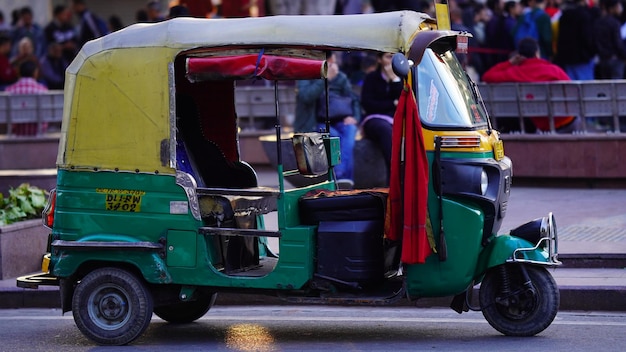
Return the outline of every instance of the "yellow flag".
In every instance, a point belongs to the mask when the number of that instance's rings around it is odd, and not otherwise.
[[[446,3],[436,3],[435,6],[437,22],[437,26],[439,30],[450,30],[451,28],[449,15],[448,4]]]

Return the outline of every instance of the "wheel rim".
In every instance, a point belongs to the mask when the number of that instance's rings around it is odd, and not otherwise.
[[[508,305],[497,304],[498,311],[505,317],[512,320],[523,320],[530,316],[536,311],[539,306],[539,300],[536,292],[536,288],[524,290],[518,294],[513,295],[508,299],[509,303]]]
[[[131,310],[129,295],[124,289],[116,285],[111,284],[103,285],[89,296],[88,302],[88,313],[92,322],[100,328],[106,330],[114,330],[118,329],[128,322],[130,318],[130,308]]]

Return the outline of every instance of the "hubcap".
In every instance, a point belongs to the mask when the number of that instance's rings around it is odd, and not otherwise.
[[[92,322],[102,329],[107,330],[114,330],[123,326],[130,318],[130,303],[129,294],[122,288],[116,285],[108,284],[100,287],[89,296],[88,305],[88,313]]]
[[[513,320],[521,320],[526,318],[536,310],[538,305],[538,298],[534,289],[522,289],[521,292],[514,293],[498,305],[498,310],[500,310],[503,315]]]

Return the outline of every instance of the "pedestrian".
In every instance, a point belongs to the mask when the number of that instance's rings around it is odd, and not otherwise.
[[[101,37],[109,33],[108,25],[104,20],[90,11],[87,7],[85,0],[72,0],[73,11],[79,18],[79,24],[77,28],[78,36],[78,41],[80,46],[91,40]]]
[[[54,43],[61,45],[64,58],[69,62],[73,60],[79,47],[77,34],[73,25],[72,24],[72,12],[66,5],[56,5],[53,11],[53,19],[44,29],[45,40],[48,46]]]
[[[492,7],[493,15],[486,26],[485,33],[485,46],[491,54],[485,55],[484,68],[487,69],[498,63],[508,59],[511,54],[515,49],[515,45],[511,33],[516,23],[517,19],[517,15],[512,15],[515,8],[519,9],[518,2],[512,1],[503,2],[502,0],[490,0],[486,3]]]
[[[9,23],[7,23],[5,19],[4,12],[0,10],[0,34],[9,35],[12,30],[12,29]]]
[[[39,94],[48,91],[47,87],[37,82],[36,79],[38,75],[38,68],[37,64],[31,61],[23,61],[19,68],[19,73],[20,77],[18,81],[5,89],[5,92],[13,94]],[[12,133],[16,135],[37,135],[37,125],[36,121],[31,123],[16,123],[12,125]],[[47,129],[47,123],[43,122],[41,124],[41,133],[45,133]]]
[[[115,15],[111,15],[108,19],[108,27],[110,32],[114,32],[120,30],[124,28],[124,25],[121,20],[119,16]]]
[[[519,17],[512,33],[516,47],[518,50],[520,40],[529,37],[533,38],[538,43],[540,51],[540,57],[550,61],[553,53],[552,46],[552,29],[550,16],[543,10],[544,5],[544,0],[520,0],[523,7],[522,13]]]
[[[8,85],[14,83],[17,79],[17,73],[13,66],[10,64],[10,60],[9,56],[11,48],[11,41],[8,35],[0,33],[0,90],[2,90]]]
[[[595,45],[599,59],[596,78],[601,79],[620,79],[624,77],[624,72],[626,56],[626,49],[620,35],[620,29],[621,25],[618,19],[623,10],[620,0],[603,0],[600,4],[602,13],[601,17],[594,22],[593,30],[593,34]]]
[[[26,61],[30,61],[34,62],[37,67],[39,64],[39,59],[34,53],[34,49],[33,44],[29,37],[23,37],[20,41],[17,46],[18,50],[15,56],[11,57],[11,63],[17,72],[20,72],[20,67],[22,63]]]
[[[377,68],[365,77],[361,93],[361,104],[365,114],[361,126],[364,137],[373,141],[382,152],[386,163],[388,176],[391,163],[392,133],[393,118],[403,86],[401,79],[393,72],[391,65],[393,53],[378,53]]]
[[[48,54],[40,60],[40,65],[41,75],[40,80],[51,90],[62,90],[64,87],[65,71],[69,64],[69,63],[63,56],[62,48],[60,44],[54,42],[48,45]]]
[[[536,82],[559,81],[570,81],[569,76],[558,66],[546,60],[539,57],[539,49],[538,44],[533,38],[526,38],[521,40],[518,46],[518,53],[506,61],[497,64],[486,72],[482,78],[484,82],[491,83],[516,82]],[[566,133],[578,130],[579,126],[579,120],[575,116],[555,117],[554,122],[556,132]],[[538,131],[550,131],[550,125],[547,117],[533,117],[531,120]]]
[[[330,121],[330,136],[340,137],[341,163],[334,168],[338,184],[343,188],[352,188],[354,184],[353,179],[353,150],[359,121],[361,116],[360,105],[347,76],[339,70],[335,54],[331,53],[327,59],[328,99],[329,103],[328,114]],[[301,132],[319,131],[325,129],[326,109],[326,96],[324,80],[301,80],[297,82],[296,111],[294,126],[294,131]]]
[[[29,38],[33,47],[33,54],[38,58],[45,55],[45,40],[43,30],[38,24],[34,22],[32,9],[28,5],[19,10],[19,20],[17,26],[13,29],[12,39],[13,47],[11,52],[13,56],[17,55],[18,49],[18,45],[23,38]]]
[[[152,23],[164,21],[165,19],[161,12],[162,10],[161,3],[158,1],[152,0],[147,3],[145,11],[146,13],[146,20],[143,22],[148,22]]]
[[[594,80],[594,57],[596,52],[593,35],[593,27],[595,19],[591,10],[586,4],[586,0],[568,0],[564,3],[558,27],[557,51],[555,57],[555,63],[559,65],[568,75],[573,80]]]
[[[269,8],[273,15],[331,15],[335,14],[336,4],[336,0],[268,0]]]

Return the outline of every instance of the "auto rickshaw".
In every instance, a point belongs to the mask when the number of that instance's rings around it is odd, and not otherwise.
[[[57,162],[58,179],[43,215],[44,224],[51,229],[48,254],[44,256],[41,273],[18,278],[18,286],[60,285],[62,312],[72,311],[78,329],[97,344],[118,345],[130,343],[143,333],[154,314],[171,323],[189,323],[203,316],[212,306],[218,293],[232,292],[276,295],[291,303],[319,304],[388,305],[403,299],[450,296],[455,311],[481,310],[489,323],[505,335],[532,336],[548,328],[558,312],[559,291],[547,268],[557,265],[557,231],[552,214],[523,225],[507,234],[497,234],[507,209],[512,172],[497,131],[492,129],[478,90],[461,67],[454,52],[467,34],[438,29],[435,21],[425,14],[404,11],[376,14],[340,16],[284,16],[238,19],[174,19],[154,24],[136,24],[86,44],[67,70],[62,131]],[[394,150],[390,189],[338,191],[332,168],[340,162],[339,141],[324,131],[293,135],[292,141],[298,168],[286,171],[278,162],[278,188],[259,187],[255,170],[240,157],[234,91],[243,78],[276,85],[279,80],[326,79],[325,55],[329,51],[395,52],[394,69],[404,80],[405,87],[394,121]],[[311,186],[286,189],[283,177],[297,173],[308,176],[327,175]],[[265,229],[263,215],[277,211],[278,229]],[[264,244],[269,237],[278,241],[278,255]],[[481,284],[478,299],[470,297],[477,284]],[[276,137],[281,140],[281,126],[277,118]],[[276,152],[280,159],[282,143],[276,143]]]

